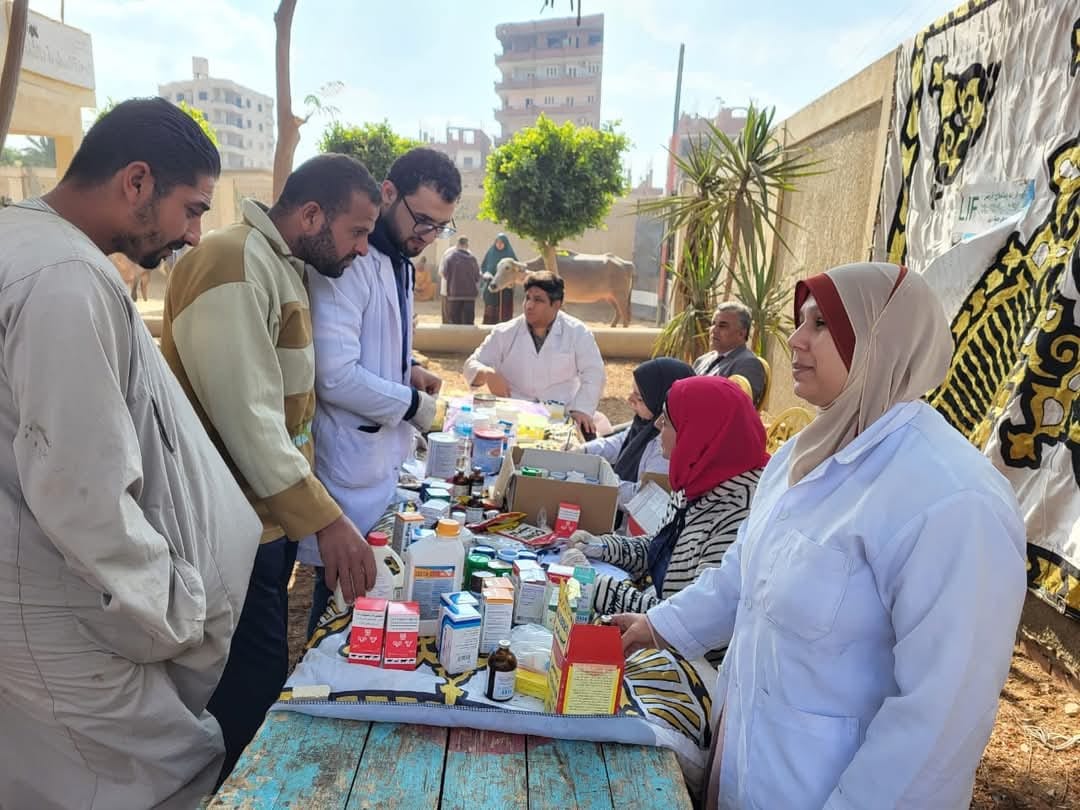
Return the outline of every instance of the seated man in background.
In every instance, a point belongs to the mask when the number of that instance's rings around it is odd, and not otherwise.
[[[712,350],[696,359],[693,365],[697,376],[717,376],[730,377],[741,374],[750,383],[755,406],[760,407],[765,392],[766,374],[762,360],[746,345],[751,327],[751,312],[743,303],[728,300],[717,307],[709,332]]]
[[[564,295],[564,280],[547,271],[531,273],[524,285],[525,295],[523,314],[495,327],[464,364],[463,375],[471,386],[485,386],[496,396],[564,403],[567,411],[587,436],[596,433],[593,418],[603,391],[606,377],[602,358],[594,337],[583,322],[561,311]]]

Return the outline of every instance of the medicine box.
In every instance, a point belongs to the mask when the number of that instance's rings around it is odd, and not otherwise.
[[[388,602],[386,614],[385,636],[382,667],[388,669],[415,670],[417,663],[417,655],[420,614],[418,602]]]
[[[387,603],[385,599],[372,599],[360,597],[355,600],[350,631],[348,659],[349,663],[369,665],[379,667],[382,656],[383,640]]]

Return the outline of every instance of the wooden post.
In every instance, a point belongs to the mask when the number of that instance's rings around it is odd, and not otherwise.
[[[291,47],[291,27],[297,0],[282,0],[274,16],[276,35],[275,66],[276,70],[277,118],[277,138],[273,168],[273,196],[275,201],[280,194],[287,178],[291,172],[296,149],[299,143],[299,131],[303,120],[293,114],[291,99],[290,51]]]
[[[12,10],[7,45],[0,77],[0,150],[5,143],[13,112],[19,81],[25,40],[28,24],[28,0],[14,0]]]

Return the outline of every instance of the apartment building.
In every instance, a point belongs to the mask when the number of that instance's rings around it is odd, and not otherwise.
[[[274,99],[230,80],[210,77],[207,58],[192,57],[192,79],[158,85],[159,96],[177,104],[182,101],[202,111],[217,133],[223,169],[257,169],[272,170],[275,142]]]
[[[496,33],[503,51],[495,56],[495,62],[503,77],[494,85],[501,102],[493,113],[501,128],[501,141],[521,128],[532,125],[541,112],[557,123],[572,122],[577,125],[598,127],[600,123],[604,28],[604,15],[582,16],[580,27],[576,17],[499,24]]]

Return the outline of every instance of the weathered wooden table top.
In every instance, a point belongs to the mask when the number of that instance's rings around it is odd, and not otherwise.
[[[674,753],[665,749],[611,743],[559,740],[486,731],[320,718],[292,712],[271,712],[232,774],[208,807],[215,809],[327,808],[420,810],[424,808],[522,810],[589,808],[690,810],[691,804]]]

